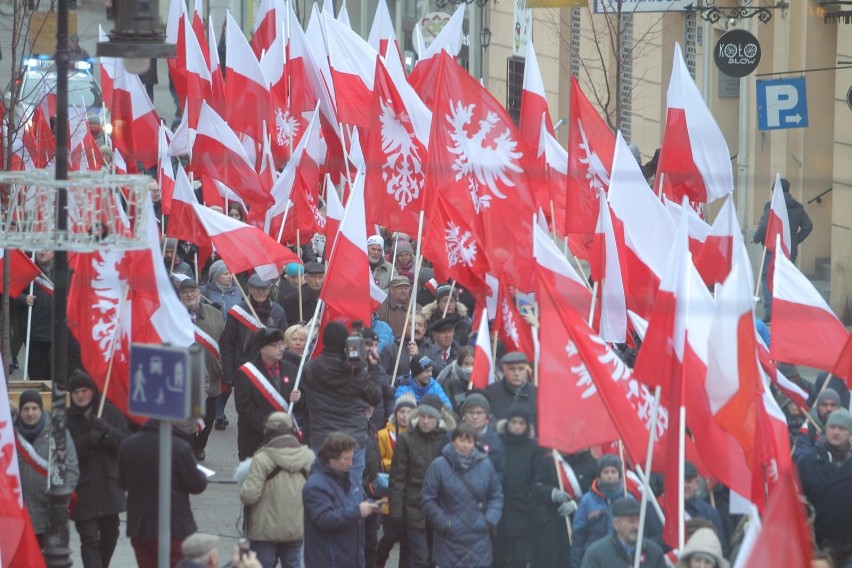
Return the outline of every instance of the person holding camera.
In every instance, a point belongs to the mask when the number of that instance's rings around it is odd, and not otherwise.
[[[335,320],[326,325],[322,338],[323,350],[319,356],[305,365],[302,383],[306,399],[311,428],[309,446],[315,451],[319,450],[327,436],[333,432],[343,432],[354,438],[357,443],[350,472],[354,483],[360,484],[365,465],[366,447],[369,417],[366,413],[368,408],[383,403],[382,392],[378,369],[378,356],[376,344],[356,334],[350,335],[345,325]]]

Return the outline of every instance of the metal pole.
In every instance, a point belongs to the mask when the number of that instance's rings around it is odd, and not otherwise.
[[[66,306],[69,281],[67,255],[65,251],[59,250],[55,252],[53,277],[54,283],[52,365],[52,418],[51,433],[53,444],[48,495],[48,522],[44,555],[48,567],[65,568],[71,566],[69,542],[68,507],[71,491],[67,484],[66,457],[66,409],[67,357],[68,350]],[[69,64],[68,39],[68,0],[57,0],[56,90],[55,157],[55,180],[68,180],[68,147],[68,74]],[[57,212],[56,227],[60,234],[67,229],[67,188],[59,188],[57,198]]]
[[[161,419],[159,426],[159,466],[158,517],[158,568],[169,568],[169,562],[171,538],[170,514],[171,510],[171,502],[172,438],[172,423]]]

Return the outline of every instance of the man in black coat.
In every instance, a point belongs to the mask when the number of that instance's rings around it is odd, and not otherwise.
[[[638,536],[640,506],[638,502],[632,499],[622,497],[614,501],[612,505],[612,522],[614,531],[592,544],[585,554],[580,568],[627,568],[633,565]],[[641,544],[641,556],[640,567],[645,568],[665,568],[666,564],[662,550],[657,544],[652,541],[645,539]]]
[[[32,310],[29,350],[29,365],[28,370],[29,380],[51,380],[52,315],[53,311],[53,286],[50,280],[53,274],[54,260],[54,251],[38,251],[36,255],[36,263],[42,272],[42,276],[37,277],[33,283],[33,290],[31,295],[27,289],[15,299],[26,322],[27,310]],[[26,340],[26,329],[24,325],[24,340]]]
[[[85,568],[97,568],[109,566],[119,535],[119,513],[125,511],[126,505],[125,493],[118,481],[118,454],[121,443],[130,433],[125,419],[121,412],[108,401],[104,401],[103,413],[98,417],[98,409],[101,397],[92,378],[82,370],[76,370],[70,375],[68,391],[71,395],[71,403],[67,415],[67,428],[73,439],[78,458],[80,477],[76,487],[77,502],[71,517],[80,536],[82,561]]]
[[[159,430],[162,423],[151,419],[140,430],[123,441],[119,450],[119,482],[127,492],[127,535],[131,541],[139,568],[157,568],[159,464]],[[170,560],[171,565],[177,564],[182,558],[181,544],[186,537],[196,532],[197,527],[190,505],[189,494],[201,494],[207,488],[207,476],[198,469],[189,436],[165,421],[161,426],[171,429],[172,439],[171,529]]]
[[[530,424],[535,425],[537,413],[537,388],[529,380],[529,361],[524,353],[516,351],[507,353],[501,358],[501,370],[504,378],[491,384],[484,390],[490,401],[493,419],[498,420],[508,418],[509,407],[515,404],[522,404],[528,407],[528,411],[530,415]]]
[[[322,288],[325,274],[325,265],[318,262],[307,262],[304,266],[304,277],[305,283],[301,287],[301,313],[300,310],[300,297],[299,290],[293,291],[284,298],[283,307],[286,313],[288,321],[295,322],[308,321],[313,317],[319,298],[319,294]]]
[[[264,440],[264,425],[270,413],[277,411],[288,412],[290,402],[297,403],[301,400],[301,392],[293,388],[298,369],[294,365],[283,359],[285,349],[284,334],[280,329],[266,328],[256,332],[251,349],[259,355],[253,360],[242,365],[238,370],[234,386],[235,402],[238,414],[238,454],[240,461],[252,457]]]

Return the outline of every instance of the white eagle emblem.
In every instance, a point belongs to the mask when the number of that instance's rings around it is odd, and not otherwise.
[[[301,125],[300,121],[296,117],[291,115],[289,110],[282,110],[280,107],[275,109],[276,143],[279,146],[285,146],[293,141]]]
[[[459,264],[472,269],[477,253],[477,246],[476,242],[473,238],[471,231],[464,231],[453,222],[449,221],[445,230],[446,246],[449,268]]]
[[[424,175],[422,168],[421,146],[415,138],[410,118],[405,112],[397,114],[388,102],[380,98],[381,110],[380,116],[382,152],[387,157],[382,167],[382,178],[386,186],[387,194],[392,195],[402,210],[410,203],[419,197],[421,188],[424,182]]]
[[[585,177],[589,182],[589,187],[597,192],[597,190],[605,190],[609,185],[609,173],[597,154],[591,149],[585,132],[583,126],[582,121],[578,120],[578,125],[582,141],[579,147],[585,152],[585,157],[579,159],[581,163],[587,166]]]
[[[91,284],[94,296],[96,300],[91,307],[91,312],[93,323],[91,330],[91,338],[98,346],[104,362],[108,361],[114,350],[118,362],[123,361],[124,351],[113,345],[116,341],[121,342],[127,334],[127,326],[123,326],[122,331],[117,329],[122,308],[121,304],[127,282],[119,274],[119,265],[124,257],[123,252],[104,251],[92,256],[92,267],[97,274]],[[125,313],[129,311],[129,306],[124,306]]]
[[[479,129],[469,137],[467,130],[472,120],[475,104],[465,105],[460,101],[451,104],[451,114],[446,118],[451,127],[451,138],[454,145],[448,150],[457,156],[451,168],[456,172],[456,182],[466,178],[476,213],[489,206],[492,196],[505,200],[506,196],[500,189],[498,183],[511,188],[515,184],[507,174],[507,170],[518,173],[523,170],[517,162],[522,156],[522,152],[516,150],[518,143],[511,136],[510,130],[506,128],[494,138],[487,140],[489,134],[499,122],[499,117],[496,113],[489,111],[484,119],[479,121]],[[480,186],[486,186],[492,195],[480,193]]]
[[[586,399],[597,393],[597,389],[587,368],[580,357],[575,343],[569,340],[564,349],[569,359],[578,358],[577,364],[570,364],[570,372],[577,378],[576,386],[583,391],[581,395],[581,399]]]
[[[502,320],[504,332],[508,338],[510,338],[515,346],[520,346],[520,341],[519,334],[514,317],[509,305],[508,300],[504,299],[503,298],[501,306]]]
[[[305,190],[304,193],[306,201],[316,224],[320,229],[324,229],[326,223],[326,219],[319,210],[316,204],[313,196],[310,191]]]

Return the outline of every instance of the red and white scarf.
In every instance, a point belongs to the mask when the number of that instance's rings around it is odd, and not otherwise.
[[[289,405],[278,391],[273,386],[263,374],[251,363],[246,363],[240,367],[240,369],[276,411],[288,412]]]
[[[253,332],[255,332],[266,327],[257,320],[252,314],[248,312],[239,305],[234,305],[228,312],[229,315],[233,317],[239,322]]]
[[[220,359],[220,351],[218,343],[215,339],[196,325],[194,329],[195,340],[217,359]]]
[[[39,454],[30,442],[23,438],[20,433],[16,432],[16,446],[21,457],[29,464],[31,468],[44,477],[48,478],[48,461]]]
[[[564,489],[570,495],[572,499],[577,500],[582,496],[582,490],[572,466],[565,461],[560,455],[557,455],[560,475],[562,478]]]
[[[52,282],[43,276],[37,276],[33,282],[41,289],[50,296],[54,296],[54,286]]]

